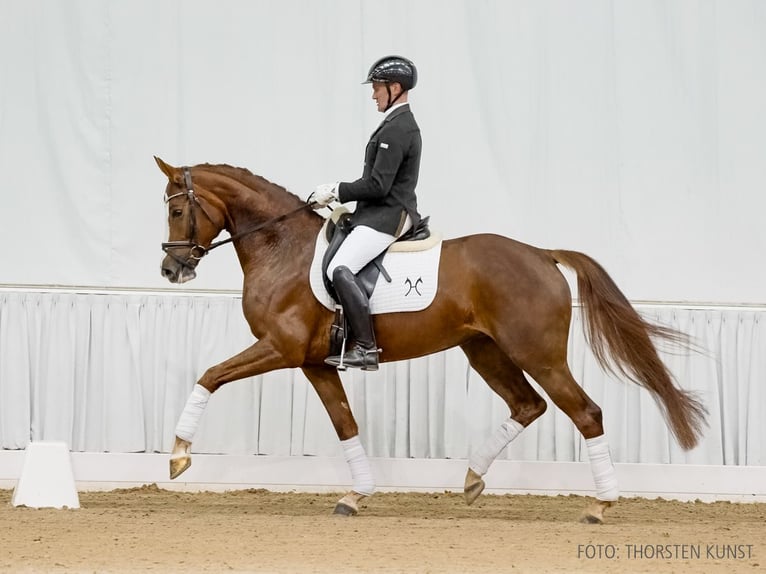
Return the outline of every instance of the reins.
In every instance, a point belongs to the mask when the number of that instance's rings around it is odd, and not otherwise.
[[[240,238],[245,235],[258,231],[264,228],[277,223],[292,216],[301,211],[312,208],[312,204],[307,203],[295,209],[270,219],[262,223],[237,233],[227,238],[212,243],[204,252],[208,252],[220,246]]]
[[[275,224],[296,214],[301,211],[314,208],[315,203],[306,203],[290,211],[272,218],[266,221],[238,232],[227,238],[211,243],[207,248],[196,242],[196,219],[193,204],[199,202],[194,191],[190,167],[183,167],[184,180],[187,190],[186,192],[179,192],[164,199],[166,203],[176,197],[186,195],[189,201],[189,238],[183,241],[162,242],[162,249],[174,259],[186,267],[191,267],[190,263],[171,252],[170,249],[182,247],[190,248],[189,258],[198,260],[217,247],[234,241],[246,235]]]

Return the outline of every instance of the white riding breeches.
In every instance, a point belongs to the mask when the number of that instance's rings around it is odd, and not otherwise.
[[[399,237],[380,232],[370,227],[361,225],[353,228],[336,253],[327,268],[328,279],[332,280],[334,270],[341,266],[346,266],[353,274],[357,274],[363,267],[384,251],[402,235],[412,227],[411,219],[408,215]]]

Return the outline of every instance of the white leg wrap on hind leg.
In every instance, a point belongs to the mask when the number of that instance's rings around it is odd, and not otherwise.
[[[349,465],[351,471],[353,486],[353,491],[366,496],[370,496],[375,492],[375,487],[370,464],[358,435],[349,439],[341,441],[344,453],[345,459]]]
[[[482,446],[470,455],[469,462],[469,468],[482,477],[486,472],[491,464],[508,444],[515,439],[525,427],[513,419],[509,417]]]
[[[178,421],[175,433],[178,438],[191,442],[197,430],[201,416],[206,406],[211,393],[206,389],[197,383],[188,399],[185,407]]]
[[[585,440],[596,489],[596,499],[604,501],[616,501],[619,496],[618,484],[609,449],[608,442],[605,435]]]

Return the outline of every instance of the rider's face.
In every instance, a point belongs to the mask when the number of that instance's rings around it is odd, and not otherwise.
[[[372,82],[373,93],[372,98],[377,102],[377,110],[380,112],[385,112],[389,104],[389,96],[387,86],[390,86],[391,96],[391,100],[397,97],[401,90],[401,86],[396,82],[390,83],[388,84],[384,82]]]

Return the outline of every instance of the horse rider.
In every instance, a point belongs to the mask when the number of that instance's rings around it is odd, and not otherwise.
[[[318,185],[307,201],[323,208],[333,201],[358,203],[351,217],[351,231],[329,264],[327,273],[346,316],[355,342],[342,358],[343,365],[368,370],[377,370],[379,349],[376,344],[367,294],[355,275],[406,232],[420,221],[415,190],[418,179],[421,153],[421,134],[408,102],[408,92],[417,84],[417,71],[413,62],[404,57],[392,55],[381,58],[372,65],[363,84],[372,83],[372,98],[376,101],[378,110],[386,116],[371,136],[366,148],[362,177],[353,182],[338,182]],[[327,357],[326,363],[337,366],[341,363],[341,355]]]

